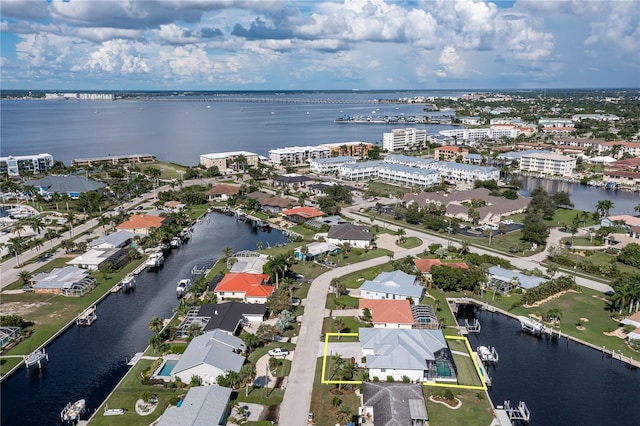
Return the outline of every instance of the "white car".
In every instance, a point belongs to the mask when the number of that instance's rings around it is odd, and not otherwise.
[[[275,348],[273,349],[268,351],[268,354],[271,356],[281,356],[285,357],[289,354],[289,350],[281,348]]]

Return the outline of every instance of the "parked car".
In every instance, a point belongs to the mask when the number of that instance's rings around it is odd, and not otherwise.
[[[268,354],[271,356],[282,356],[286,357],[289,353],[289,350],[281,348],[275,348],[273,349],[268,351]]]

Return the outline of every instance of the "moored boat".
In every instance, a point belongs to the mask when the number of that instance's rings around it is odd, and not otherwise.
[[[148,259],[146,260],[145,265],[147,268],[152,269],[157,268],[164,264],[164,255],[160,252],[155,252],[150,254]]]
[[[74,422],[80,420],[81,415],[85,412],[86,408],[86,399],[81,399],[73,403],[69,403],[62,411],[60,415],[63,422]]]
[[[517,316],[518,320],[520,321],[522,330],[530,333],[538,335],[542,333],[544,329],[544,325],[541,323],[528,317],[522,316]]]
[[[122,280],[121,283],[123,287],[125,292],[129,292],[135,289],[136,282],[135,277],[135,276],[131,274],[127,274]]]
[[[190,279],[184,279],[180,280],[176,289],[177,295],[178,298],[183,297],[187,291],[192,285],[192,283]]]
[[[76,319],[76,324],[80,326],[89,326],[93,324],[97,318],[96,307],[95,305],[88,308],[81,313]]]

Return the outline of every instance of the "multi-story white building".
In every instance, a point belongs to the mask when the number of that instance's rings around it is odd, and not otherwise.
[[[364,162],[344,164],[338,170],[339,176],[343,179],[353,181],[377,178],[379,168],[383,166],[386,162],[382,161],[366,161]]]
[[[287,162],[292,165],[306,164],[309,160],[314,159],[328,158],[330,153],[330,149],[326,147],[316,146],[304,146],[300,147],[296,146],[294,147],[288,147],[269,150],[269,160],[275,164],[282,164],[283,162]]]
[[[325,174],[337,171],[342,167],[347,164],[355,164],[357,160],[353,157],[349,156],[340,156],[336,157],[332,157],[319,159],[314,159],[310,160],[310,170],[315,173],[321,174]]]
[[[501,127],[470,129],[458,129],[444,130],[439,132],[440,135],[455,138],[459,140],[472,141],[486,139],[498,139],[503,136],[511,138],[516,138],[520,133],[520,129],[517,127]]]
[[[538,120],[538,125],[543,128],[548,127],[546,128],[553,127],[571,127],[571,128],[575,127],[574,123],[571,119],[563,118],[547,118],[543,117]]]
[[[434,170],[424,169],[394,164],[385,163],[378,168],[378,179],[397,184],[409,186],[430,187],[439,183],[440,183],[440,174]]]
[[[384,162],[391,164],[396,164],[426,169],[430,169],[432,164],[437,162],[436,160],[432,159],[416,157],[407,156],[403,155],[385,155]]]
[[[53,156],[46,153],[41,153],[41,154],[21,156],[14,156],[0,157],[0,174],[6,173],[10,176],[18,176],[22,173],[36,174],[41,173],[53,167],[54,163]]]
[[[233,151],[231,152],[225,152],[205,154],[200,155],[200,164],[207,168],[215,166],[217,167],[221,173],[225,173],[233,171],[240,167],[237,160],[243,156],[246,161],[245,165],[249,167],[258,165],[259,160],[259,156],[255,153],[244,151]]]
[[[426,130],[413,128],[407,128],[403,129],[392,129],[391,132],[387,132],[383,133],[383,149],[390,152],[413,150],[417,149],[425,144],[427,139],[427,134]]]
[[[500,170],[493,167],[481,166],[476,165],[451,162],[436,162],[431,165],[431,169],[436,170],[440,175],[441,179],[449,183],[464,182],[470,183],[479,180],[493,180],[498,181],[500,177]]]
[[[612,114],[577,114],[572,116],[572,121],[577,122],[588,119],[596,121],[618,121],[621,119],[617,116]]]
[[[567,176],[571,176],[574,171],[576,163],[576,159],[574,158],[551,153],[533,153],[525,155],[520,158],[519,169],[521,171],[533,172],[551,175]]]

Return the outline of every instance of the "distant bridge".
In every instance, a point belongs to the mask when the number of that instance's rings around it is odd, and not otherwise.
[[[207,103],[222,102],[245,103],[269,103],[292,104],[360,104],[367,105],[380,104],[381,102],[377,99],[362,100],[350,99],[322,99],[318,98],[314,99],[304,98],[270,97],[210,97],[206,98],[190,97],[172,97],[168,98],[152,97],[147,100],[175,101],[180,102],[198,102]],[[384,101],[384,103],[393,103],[389,101]]]

